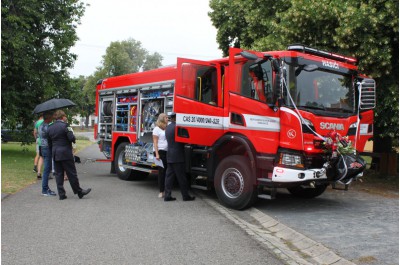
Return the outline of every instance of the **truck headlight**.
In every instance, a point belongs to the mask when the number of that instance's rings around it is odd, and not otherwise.
[[[300,168],[304,168],[304,165],[302,156],[297,154],[285,153],[280,153],[280,155],[279,164],[287,166]]]

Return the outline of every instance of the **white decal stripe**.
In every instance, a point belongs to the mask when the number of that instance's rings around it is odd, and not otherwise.
[[[181,126],[192,127],[203,128],[218,129],[222,129],[224,128],[223,123],[224,117],[219,116],[197,115],[193,114],[189,114],[177,113],[176,120],[177,125]]]
[[[232,124],[230,122],[230,117],[199,115],[191,114],[177,113],[176,123],[180,126],[191,127],[196,128],[219,129],[225,129],[229,128],[241,130],[261,131],[280,132],[280,119],[276,117],[263,116],[257,115],[243,114],[245,121],[247,126],[243,126]]]
[[[300,124],[301,124],[301,121],[297,113],[290,109],[285,107],[281,107],[280,110],[285,112],[289,113],[297,118]]]
[[[280,129],[265,128],[255,127],[247,127],[235,125],[233,125],[232,124],[228,127],[232,129],[242,130],[257,131],[261,131],[276,132],[280,132]]]
[[[246,128],[250,130],[273,131],[278,132],[280,131],[280,119],[276,117],[263,116],[257,115],[243,114],[244,117],[246,122],[247,127]]]

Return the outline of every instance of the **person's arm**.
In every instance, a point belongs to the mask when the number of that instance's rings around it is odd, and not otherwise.
[[[68,140],[72,143],[75,143],[76,141],[76,137],[75,139],[74,133],[72,129],[69,125],[70,124],[67,124],[66,131]]]
[[[35,139],[37,139],[37,135],[38,131],[37,133],[36,123],[35,122],[33,133]]]
[[[159,137],[158,135],[154,135],[153,133],[153,144],[156,156],[156,159],[159,160],[160,158],[158,150],[158,143]]]

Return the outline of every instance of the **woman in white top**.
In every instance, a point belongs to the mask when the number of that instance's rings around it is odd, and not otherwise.
[[[158,177],[159,191],[160,189],[159,197],[162,198],[164,197],[165,181],[165,175],[167,167],[167,150],[168,146],[167,141],[165,135],[165,130],[167,126],[168,122],[168,117],[165,113],[161,113],[158,117],[156,122],[156,126],[153,130],[153,147],[155,158],[162,161],[164,168],[158,167],[159,172]]]

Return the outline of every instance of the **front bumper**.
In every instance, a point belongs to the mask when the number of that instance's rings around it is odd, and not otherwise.
[[[283,183],[290,183],[303,182],[321,180],[327,180],[326,171],[324,168],[318,169],[313,169],[301,170],[279,167],[274,167],[272,177],[272,182]]]

